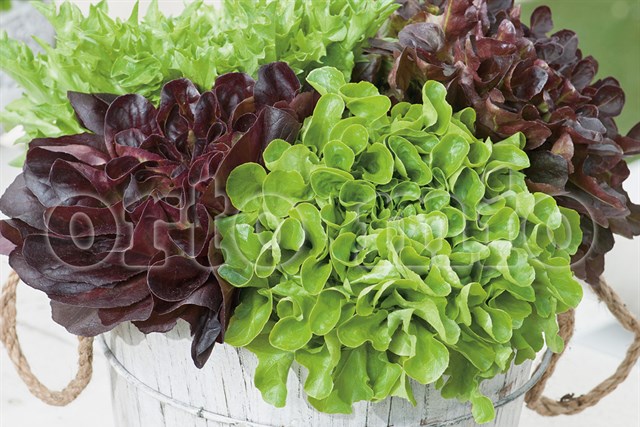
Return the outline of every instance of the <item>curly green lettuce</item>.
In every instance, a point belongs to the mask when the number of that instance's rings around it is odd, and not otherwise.
[[[422,384],[435,383],[444,397],[471,401],[476,422],[487,422],[496,417],[492,401],[480,392],[479,383],[533,357],[545,345],[556,353],[564,348],[555,315],[578,305],[583,291],[570,272],[570,258],[581,241],[578,213],[558,206],[551,196],[528,191],[522,170],[529,166],[521,133],[495,143],[473,137],[475,114],[470,108],[453,115],[442,84],[429,80],[422,89],[423,104],[400,103],[395,106],[370,83],[346,83],[342,72],[329,67],[312,71],[306,80],[322,95],[295,145],[276,139],[265,149],[263,164],[249,163],[237,167],[228,178],[227,192],[238,213],[218,220],[224,263],[217,273],[242,292],[225,341],[256,353],[259,361],[254,380],[265,400],[276,406],[285,405],[287,372],[295,361],[309,370],[304,386],[310,404],[326,413],[350,413],[355,401],[379,401],[395,395],[414,401],[410,379]]]
[[[164,83],[185,76],[204,90],[211,88],[216,77],[227,72],[245,72],[255,78],[259,66],[276,61],[285,61],[303,78],[308,71],[321,65],[332,65],[349,77],[363,45],[398,6],[391,0],[338,0],[329,2],[298,0],[287,1],[269,0],[224,0],[218,9],[199,0],[189,4],[178,17],[165,16],[154,1],[145,16],[139,20],[137,2],[129,19],[125,21],[109,18],[106,0],[92,7],[85,17],[77,6],[65,2],[58,8],[54,5],[34,4],[51,22],[57,34],[55,47],[42,42],[45,53],[37,55],[23,43],[10,39],[4,32],[0,37],[0,69],[8,73],[24,90],[24,96],[8,106],[0,116],[0,122],[8,129],[21,124],[26,130],[25,142],[34,138],[76,134],[82,132],[66,97],[68,91],[87,93],[140,94],[158,103],[157,95]]]

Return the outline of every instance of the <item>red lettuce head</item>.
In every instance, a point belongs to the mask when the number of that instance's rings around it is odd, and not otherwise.
[[[594,81],[598,68],[598,62],[591,56],[583,56],[575,33],[565,29],[548,36],[553,26],[549,7],[540,7],[533,12],[529,27],[520,22],[520,8],[510,0],[433,0],[422,2],[415,0],[398,0],[403,5],[388,22],[382,38],[371,40],[370,61],[359,68],[359,78],[374,81],[400,100],[420,101],[420,89],[426,80],[438,80],[448,88],[448,100],[457,110],[472,106],[477,115],[477,132],[480,137],[505,138],[519,131],[526,135],[531,167],[526,171],[528,184],[533,191],[542,191],[555,196],[560,204],[580,212],[584,241],[574,259],[573,271],[595,285],[604,268],[604,255],[613,245],[613,232],[629,238],[640,234],[640,207],[632,203],[621,184],[630,175],[624,157],[640,153],[640,123],[625,136],[620,134],[614,120],[624,106],[625,95],[618,82],[612,77]]]
[[[216,341],[221,342],[234,304],[234,290],[217,276],[216,269],[222,260],[215,246],[214,217],[231,211],[223,190],[229,172],[240,163],[260,160],[263,148],[276,137],[294,142],[303,119],[311,113],[315,99],[311,93],[299,94],[300,84],[294,72],[285,63],[272,63],[260,69],[257,83],[246,74],[232,73],[218,77],[212,90],[202,93],[186,78],[165,84],[158,109],[142,96],[133,94],[121,96],[68,93],[81,124],[93,133],[32,140],[23,171],[0,199],[0,209],[10,219],[0,222],[0,251],[10,255],[10,264],[25,283],[49,295],[54,320],[76,335],[92,336],[110,330],[123,321],[133,321],[142,332],[169,331],[180,318],[190,323],[193,336],[192,356],[197,366],[204,365]]]

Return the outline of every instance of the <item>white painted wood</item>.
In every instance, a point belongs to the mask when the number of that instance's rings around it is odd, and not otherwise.
[[[168,334],[153,334],[145,336],[130,324],[123,324],[107,335],[106,342],[116,358],[128,372],[148,386],[177,401],[237,420],[236,423],[206,420],[168,404],[162,403],[140,390],[113,370],[111,375],[115,423],[118,427],[213,427],[246,426],[252,423],[270,426],[295,427],[303,426],[320,427],[376,427],[441,426],[470,427],[478,425],[470,419],[451,424],[451,420],[469,415],[470,405],[442,398],[433,386],[413,385],[417,406],[413,406],[404,399],[391,398],[379,403],[359,402],[351,415],[331,415],[320,413],[311,407],[304,398],[303,385],[306,374],[302,367],[295,365],[288,379],[289,394],[285,408],[275,408],[263,401],[260,393],[253,384],[253,374],[258,360],[249,351],[225,345],[217,345],[209,361],[201,371],[195,368],[190,357],[190,343],[188,325],[181,323]],[[531,364],[512,367],[506,374],[483,383],[482,391],[494,401],[505,397],[529,380]],[[523,396],[497,409],[497,419],[487,427],[516,427],[523,404]]]

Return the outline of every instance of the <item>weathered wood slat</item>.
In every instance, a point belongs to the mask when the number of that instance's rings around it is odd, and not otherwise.
[[[442,398],[434,387],[413,384],[417,407],[403,399],[391,398],[379,403],[359,402],[351,415],[331,415],[320,413],[312,408],[304,398],[303,385],[307,372],[297,364],[288,379],[289,394],[285,408],[275,408],[264,402],[259,392],[253,384],[253,373],[257,364],[256,358],[246,350],[218,344],[207,365],[201,370],[196,369],[190,357],[189,327],[182,323],[167,334],[153,334],[145,336],[130,324],[121,325],[108,334],[106,342],[116,358],[128,372],[148,386],[173,399],[238,421],[234,422],[214,421],[200,418],[170,404],[162,403],[141,391],[116,372],[111,373],[114,410],[117,425],[124,427],[215,427],[246,426],[252,423],[270,426],[304,427],[400,427],[453,425],[457,427],[470,427],[478,425],[470,419],[449,425],[451,420],[468,415],[470,411],[470,405]],[[495,401],[508,395],[528,380],[531,364],[515,366],[505,374],[483,383],[482,391]],[[497,419],[487,427],[512,427],[517,426],[523,402],[523,396],[497,409]]]

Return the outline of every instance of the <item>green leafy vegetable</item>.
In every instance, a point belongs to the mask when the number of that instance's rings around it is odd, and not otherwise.
[[[211,88],[217,76],[229,72],[244,72],[255,77],[259,66],[275,61],[286,61],[301,78],[320,65],[330,65],[339,69],[334,79],[348,78],[366,40],[373,36],[382,23],[397,7],[392,0],[339,0],[328,2],[297,0],[224,0],[219,9],[198,0],[188,4],[183,13],[175,17],[164,16],[155,1],[151,4],[146,15],[139,20],[137,3],[128,21],[108,17],[107,1],[103,1],[92,7],[86,18],[77,7],[66,1],[63,5],[34,4],[52,24],[57,34],[55,47],[43,44],[44,53],[36,55],[24,44],[0,34],[0,68],[7,73],[24,89],[25,95],[8,106],[1,116],[0,120],[7,129],[21,124],[26,130],[25,142],[37,137],[50,137],[81,133],[81,129],[67,100],[67,91],[122,94],[135,93],[148,97],[155,103],[162,84],[180,77],[187,77],[202,89]]]
[[[626,94],[615,77],[603,75],[598,62],[579,42],[580,35],[570,29],[555,30],[550,6],[535,7],[528,22],[521,17],[521,0],[397,0],[402,6],[387,22],[370,44],[368,63],[360,65],[354,79],[372,81],[399,100],[415,102],[424,97],[420,90],[434,84],[429,79],[442,83],[448,89],[424,100],[425,115],[434,126],[431,131],[438,133],[441,123],[434,118],[449,116],[438,109],[445,96],[455,110],[468,109],[459,119],[469,125],[477,114],[477,135],[499,140],[521,132],[526,136],[526,152],[528,157],[525,173],[529,188],[553,196],[558,204],[580,212],[584,240],[573,257],[572,268],[576,275],[595,287],[599,286],[605,265],[605,256],[614,246],[614,234],[628,238],[640,235],[640,206],[634,203],[627,193],[625,181],[629,179],[628,162],[640,153],[640,122],[624,134],[618,126],[626,99],[638,100],[638,92]],[[627,19],[637,25],[637,15],[629,14]],[[637,109],[627,107],[627,113],[637,113]],[[624,58],[638,58],[625,52]],[[635,72],[639,66],[626,67]],[[612,19],[606,25],[617,25]],[[618,39],[625,33],[619,30]]]
[[[496,416],[492,402],[479,391],[480,382],[507,370],[514,358],[516,363],[533,358],[545,343],[556,352],[562,349],[555,315],[577,305],[583,292],[572,275],[568,262],[581,241],[578,214],[557,206],[552,197],[528,191],[522,170],[529,166],[520,133],[500,142],[481,141],[473,136],[473,117],[467,110],[454,114],[445,100],[445,89],[440,83],[429,82],[423,87],[423,105],[400,104],[390,109],[392,103],[368,83],[345,83],[337,69],[325,67],[312,72],[308,82],[322,94],[312,117],[308,118],[295,145],[273,140],[264,153],[265,167],[254,163],[235,168],[227,182],[227,192],[241,213],[217,220],[225,262],[218,273],[233,286],[243,287],[242,303],[232,319],[226,342],[246,346],[248,334],[258,337],[247,346],[258,354],[262,367],[277,363],[277,373],[265,384],[261,374],[255,381],[269,402],[283,402],[287,378],[280,370],[293,359],[310,370],[304,387],[314,408],[331,413],[349,413],[355,401],[378,401],[393,395],[413,401],[410,378],[423,384],[436,383],[444,396],[472,402],[475,420],[486,423]],[[262,332],[256,331],[270,308],[270,320]],[[245,274],[233,274],[233,266],[244,266]],[[246,245],[249,235],[261,236]],[[236,338],[231,332],[244,331]]]

